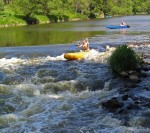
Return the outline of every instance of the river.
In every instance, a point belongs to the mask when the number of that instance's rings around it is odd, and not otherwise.
[[[145,133],[150,133],[150,125],[144,125],[143,118],[139,116],[144,112],[149,114],[149,106],[143,108],[138,111],[134,110],[122,118],[121,115],[117,115],[104,109],[101,104],[103,101],[119,95],[118,88],[109,89],[108,85],[113,76],[108,68],[107,59],[102,55],[106,45],[110,45],[111,46],[129,43],[150,42],[150,15],[144,15],[142,16],[129,16],[104,19],[90,20],[74,22],[56,23],[39,25],[35,25],[19,27],[1,28],[0,33],[1,46],[0,51],[0,131],[2,133],[66,133]],[[91,54],[84,59],[79,61],[68,61],[64,59],[63,54],[69,50],[71,46],[77,43],[85,37],[88,37],[91,49]],[[117,25],[122,20],[126,21],[131,26],[129,29],[119,30],[114,30],[106,29],[105,26],[111,24]],[[149,91],[142,92],[138,94],[137,87],[133,93],[149,99]],[[149,79],[142,83],[146,86],[149,82]],[[127,119],[127,123],[123,121]]]

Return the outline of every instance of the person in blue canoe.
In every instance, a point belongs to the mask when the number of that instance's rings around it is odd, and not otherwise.
[[[89,42],[87,37],[86,39],[81,42],[82,43],[80,43],[76,45],[84,51],[89,51],[90,50],[89,46]]]
[[[121,26],[126,26],[127,25],[125,21],[124,23],[123,19],[120,25]]]

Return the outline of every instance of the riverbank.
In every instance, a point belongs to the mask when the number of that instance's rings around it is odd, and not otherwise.
[[[0,27],[9,27],[22,26],[26,25],[39,24],[55,23],[71,21],[77,21],[85,19],[89,19],[84,17],[78,18],[71,18],[68,20],[63,19],[59,20],[57,17],[57,19],[46,17],[48,16],[40,15],[36,15],[32,18],[28,18],[28,20],[26,20],[25,21],[24,16],[18,16],[18,17],[12,14],[5,14],[7,15],[3,14],[5,15],[0,15]]]
[[[84,20],[90,20],[90,18],[84,16],[76,17],[68,19],[64,20],[66,19],[58,19],[58,18],[56,19],[47,17],[47,16],[40,15],[36,15],[32,18],[29,18],[29,22],[26,22],[28,21],[24,19],[24,16],[15,16],[15,15],[10,13],[10,14],[8,13],[6,14],[0,15],[0,27],[9,27],[22,26],[36,24],[42,24],[55,23],[66,22],[70,22]],[[100,14],[99,16],[94,19],[106,19],[116,17],[124,17],[122,16],[117,15],[111,16],[104,16],[104,14]],[[138,15],[140,15],[139,13]],[[143,15],[142,13],[141,15]]]
[[[143,61],[142,67],[137,70],[137,72],[129,71],[131,72],[122,72],[118,78],[118,76],[114,76],[114,78],[110,79],[109,82],[105,83],[106,88],[104,89],[111,91],[114,89],[117,89],[116,93],[118,93],[111,97],[109,97],[106,101],[106,99],[100,102],[99,105],[109,112],[114,114],[114,117],[120,119],[123,126],[130,127],[131,125],[135,127],[139,127],[139,130],[143,128],[147,129],[148,132],[150,129],[150,111],[149,113],[150,105],[150,42],[144,42],[142,43],[129,43],[128,46],[132,48],[137,54],[142,55],[143,55]],[[113,46],[112,48],[107,49],[113,50],[114,50]]]

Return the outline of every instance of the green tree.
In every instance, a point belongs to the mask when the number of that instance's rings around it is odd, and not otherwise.
[[[4,1],[2,0],[0,0],[0,14],[3,14],[4,12]]]
[[[14,1],[12,0],[3,0],[5,4],[9,4]]]
[[[41,16],[41,15],[51,17],[49,18],[56,21],[61,20],[68,20],[69,18],[73,19],[74,18],[89,18],[94,18],[98,17],[102,14],[106,15],[104,16],[111,15],[128,15],[132,14],[145,13],[150,14],[150,0],[0,0],[0,11],[2,15],[3,13],[4,15],[5,9],[7,13],[12,10],[14,13],[15,11],[16,16],[23,16],[23,18],[30,20],[31,18],[34,19],[34,17]]]
[[[141,11],[141,1],[139,0],[132,0],[133,4],[133,10],[132,10],[135,15]]]
[[[103,0],[91,0],[89,6],[90,16],[91,14],[94,18],[94,16],[97,17],[94,15],[100,15],[103,11]]]
[[[132,14],[132,1],[130,0],[126,1],[128,0],[114,0],[112,6],[111,11],[112,15],[127,15]]]
[[[37,12],[37,8],[38,0],[13,0],[12,9],[13,10],[17,13],[15,14],[21,14],[25,16],[26,17],[30,17]]]
[[[147,7],[146,11],[149,15],[150,13],[150,1],[148,2],[147,3]]]
[[[113,0],[105,0],[103,1],[103,5],[102,9],[105,16],[113,14],[112,13],[112,10],[111,12],[113,5],[114,7],[114,5],[112,1]]]
[[[50,3],[51,5],[50,0],[39,0],[37,4],[37,10],[38,14],[49,15],[50,15]]]

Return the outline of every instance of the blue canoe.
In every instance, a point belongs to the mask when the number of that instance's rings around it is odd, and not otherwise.
[[[130,26],[129,25],[123,26],[112,25],[108,25],[107,27],[106,25],[106,28],[113,29],[119,29],[126,28],[130,28]]]

